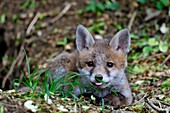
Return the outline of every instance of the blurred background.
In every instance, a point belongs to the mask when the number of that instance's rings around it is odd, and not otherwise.
[[[83,0],[18,0],[1,0],[0,3],[0,88],[5,90],[14,88],[12,82],[15,78],[23,79],[21,72],[25,73],[27,76],[27,64],[26,64],[24,48],[29,59],[31,70],[38,66],[44,69],[53,61],[54,57],[63,51],[67,51],[72,52],[75,48],[75,36],[76,26],[79,24],[85,25],[97,40],[103,37],[109,38],[113,37],[116,32],[124,28],[128,28],[130,29],[132,41],[131,48],[128,59],[129,65],[127,69],[128,76],[135,98],[140,98],[142,94],[148,93],[152,94],[163,95],[163,99],[170,102],[170,61],[170,7],[169,0]]]

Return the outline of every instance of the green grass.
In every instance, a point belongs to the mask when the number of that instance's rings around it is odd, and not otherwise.
[[[82,92],[81,86],[82,87],[86,86],[86,84],[83,84],[79,82],[80,74],[75,72],[73,72],[65,73],[64,75],[60,76],[56,75],[58,76],[54,79],[51,74],[50,71],[47,70],[45,71],[44,72],[42,68],[35,67],[33,71],[31,71],[30,66],[29,59],[24,49],[25,54],[27,69],[27,74],[25,74],[22,70],[21,73],[22,77],[23,75],[23,80],[15,79],[13,81],[13,85],[16,91],[18,92],[18,91],[17,87],[21,86],[21,85],[30,89],[31,92],[36,93],[37,93],[37,89],[39,86],[40,90],[40,93],[45,95],[46,93],[48,96],[58,94],[61,96],[59,97],[72,97],[75,99],[73,100],[78,100],[78,97],[74,94],[73,89],[75,86],[79,86],[80,88],[80,92]],[[90,87],[93,89],[97,91],[98,90],[94,87]],[[41,79],[39,79],[43,77],[44,78],[43,82]],[[67,86],[67,91],[66,89]],[[58,71],[60,71],[59,69]]]
[[[36,4],[35,0],[24,0],[26,1],[22,4],[21,8],[22,10],[27,8],[28,7],[33,9],[34,7],[35,9]]]
[[[112,2],[109,0],[102,1],[90,0],[90,3],[85,6],[85,12],[92,12],[96,14],[98,16],[100,16],[102,13],[103,12],[105,11],[118,10],[119,6],[118,2]]]
[[[17,93],[18,91],[17,87],[21,85],[30,89],[31,90],[27,92],[29,93],[24,95],[21,97],[27,100],[29,99],[33,100],[37,100],[37,99],[41,101],[44,97],[47,104],[50,100],[51,102],[51,96],[62,98],[71,97],[75,102],[76,103],[80,102],[80,103],[85,105],[88,106],[83,101],[74,94],[73,90],[74,86],[79,85],[79,86],[83,85],[79,82],[79,74],[75,72],[70,72],[65,74],[60,77],[55,77],[57,78],[53,79],[51,74],[48,70],[43,72],[42,68],[35,67],[33,71],[31,71],[30,66],[29,59],[25,52],[27,68],[27,74],[26,74],[22,71],[23,80],[15,79],[13,81],[13,85]],[[43,81],[39,78],[43,77],[44,79]],[[69,86],[69,87],[66,91],[65,87],[66,87]],[[38,86],[40,89],[40,91],[37,91]],[[46,99],[45,97],[46,94]]]
[[[88,27],[88,29],[90,32],[94,32],[100,34],[104,34],[105,32],[102,28],[103,26],[104,28],[105,22],[96,22],[98,23],[94,23],[92,26]]]
[[[165,8],[168,8],[169,6],[169,2],[170,4],[169,0],[136,0],[137,2],[143,4],[148,4],[146,3],[151,4],[153,4],[157,9],[161,10]]]

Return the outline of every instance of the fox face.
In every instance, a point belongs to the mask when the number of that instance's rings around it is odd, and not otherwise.
[[[107,39],[95,40],[94,39],[87,29],[81,25],[79,25],[76,32],[76,44],[78,52],[78,55],[77,68],[82,78],[82,82],[89,84],[99,89],[105,89],[108,87],[114,87],[116,88],[123,81],[125,74],[124,72],[127,65],[127,53],[129,52],[130,48],[130,36],[129,31],[128,29],[124,29],[120,31],[110,40]],[[118,90],[120,89],[115,89]]]
[[[91,48],[90,47],[88,51],[83,51],[79,53],[79,67],[78,69],[80,73],[82,76],[86,76],[89,81],[90,84],[98,88],[104,88],[113,84],[112,82],[113,82],[115,78],[119,77],[119,74],[123,73],[126,66],[126,56],[122,54],[117,54],[117,52],[112,50],[107,43],[109,41],[105,41],[99,42],[101,41],[96,41],[96,45],[93,45],[95,46]]]

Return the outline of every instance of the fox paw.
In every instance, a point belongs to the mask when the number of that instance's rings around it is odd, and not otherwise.
[[[120,107],[124,105],[125,105],[126,101],[125,97],[122,95],[118,93],[117,95],[115,94],[109,94],[103,98],[104,100],[105,105],[111,105],[115,107],[115,108]]]

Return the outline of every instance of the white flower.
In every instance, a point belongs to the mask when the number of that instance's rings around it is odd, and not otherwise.
[[[33,101],[32,100],[28,100],[24,103],[24,107],[32,111],[32,112],[36,112],[38,108],[38,106],[34,105],[36,106],[32,105]]]
[[[45,93],[44,98],[48,105],[49,104],[53,104],[52,100],[51,100],[47,94],[46,95]]]

